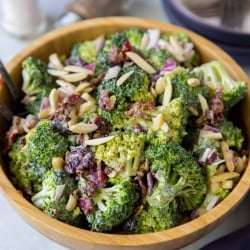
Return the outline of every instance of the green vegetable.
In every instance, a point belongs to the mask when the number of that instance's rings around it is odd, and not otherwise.
[[[79,227],[83,225],[84,219],[80,208],[76,206],[71,209],[66,209],[68,201],[69,201],[70,195],[77,196],[74,192],[76,190],[77,186],[75,179],[67,173],[62,169],[50,169],[45,175],[42,183],[42,187],[41,191],[32,196],[31,200],[34,205],[40,209],[46,214],[54,218],[65,222],[69,224],[79,226]]]
[[[237,128],[231,121],[225,120],[219,125],[219,129],[222,134],[224,142],[225,141],[231,147],[233,147],[237,149],[237,151],[240,151],[242,148],[243,143],[244,139],[241,129]]]
[[[34,100],[33,100],[26,105],[27,110],[31,113],[36,115],[39,111],[40,105],[43,97],[48,97],[51,90],[55,87],[56,87],[56,78],[48,74],[47,69],[48,71],[48,67],[46,63],[38,59],[33,58],[31,57],[27,57],[22,63],[22,70],[23,82],[22,89],[24,93],[28,96],[32,96]]]
[[[203,169],[198,164],[191,154],[179,145],[172,143],[168,143],[165,145],[150,145],[145,154],[146,159],[148,159],[151,171],[155,172],[158,181],[158,185],[151,196],[146,199],[151,206],[153,205],[159,207],[165,206],[169,202],[174,199],[176,199],[179,211],[191,211],[198,207],[203,201],[207,190],[206,183],[206,176]]]
[[[51,121],[47,120],[41,120],[33,129],[29,131],[25,137],[25,145],[20,148],[19,146],[21,141],[19,139],[15,145],[9,153],[10,161],[10,171],[14,178],[18,179],[20,174],[22,181],[18,181],[19,188],[24,191],[27,187],[31,191],[39,192],[40,185],[44,177],[44,175],[52,166],[52,161],[53,157],[63,157],[68,149],[68,142],[66,138],[65,138],[57,132],[52,129]]]
[[[202,77],[203,81],[208,82],[210,82],[218,84],[217,89],[222,91],[224,107],[224,110],[227,111],[234,106],[246,96],[247,90],[247,83],[244,81],[237,80],[233,80],[221,62],[217,61],[214,61],[207,63],[197,67],[192,71],[200,77]]]
[[[96,207],[94,211],[89,213],[86,217],[92,231],[103,232],[109,231],[116,226],[120,224],[130,216],[133,212],[137,201],[139,197],[133,184],[129,181],[124,181],[111,187],[103,188],[99,189],[96,195],[94,196],[93,200]]]
[[[173,86],[173,98],[180,97],[181,95],[183,99],[186,107],[187,107],[187,109],[191,107],[199,111],[200,109],[200,102],[198,97],[198,93],[206,98],[208,97],[208,89],[205,85],[201,84],[197,86],[193,87],[188,84],[188,80],[192,78],[199,80],[196,76],[195,74],[191,73],[186,69],[181,67],[179,67],[164,76],[165,77],[170,77],[172,86]]]
[[[153,66],[156,70],[160,70],[164,65],[167,59],[170,58],[170,54],[165,50],[163,50],[156,48],[152,48],[145,50],[143,54],[146,59],[148,59],[149,64]]]
[[[129,42],[132,46],[133,47],[138,50],[140,49],[142,40],[144,33],[145,32],[141,29],[136,28],[132,28],[128,30],[127,29],[126,34],[127,38]]]
[[[74,45],[71,51],[71,59],[81,58],[82,59],[84,63],[88,64],[93,63],[96,61],[97,55],[96,43],[95,40],[93,41],[85,41],[81,43],[78,43]]]
[[[93,149],[97,162],[103,162],[113,171],[109,174],[111,182],[119,182],[123,180],[129,180],[131,176],[136,176],[138,171],[141,159],[143,155],[144,146],[145,140],[145,134],[141,133],[125,132],[118,132],[120,131],[110,134],[114,136],[114,138],[106,143],[94,147]]]

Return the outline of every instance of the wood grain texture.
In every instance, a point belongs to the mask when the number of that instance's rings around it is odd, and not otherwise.
[[[247,168],[240,181],[230,195],[223,201],[208,213],[194,220],[171,229],[160,232],[141,235],[117,235],[98,233],[88,231],[73,227],[59,221],[53,219],[44,214],[23,198],[21,194],[15,189],[7,177],[4,168],[3,162],[1,160],[0,175],[0,188],[11,204],[27,223],[47,237],[72,249],[98,249],[103,250],[126,249],[144,249],[148,250],[153,249],[177,249],[191,243],[205,235],[209,232],[233,211],[248,191],[250,186],[250,164]],[[15,56],[7,66],[8,71],[9,71],[14,82],[20,87],[21,83],[21,63],[23,59],[30,55],[40,58],[47,61],[49,54],[56,52],[60,54],[69,52],[71,47],[74,43],[82,41],[86,39],[92,39],[101,34],[109,34],[113,32],[120,31],[131,27],[152,28],[158,28],[164,32],[171,32],[182,31],[188,34],[195,44],[196,47],[202,56],[202,61],[205,62],[215,59],[220,60],[226,67],[233,78],[249,81],[248,77],[240,67],[233,59],[211,42],[185,29],[172,25],[151,20],[141,19],[129,17],[110,17],[108,18],[101,18],[84,21],[49,33],[31,44],[25,49]],[[240,107],[235,116],[235,120],[240,124],[244,131],[246,142],[246,146],[249,151],[250,143],[250,89],[249,87],[247,97]],[[8,93],[4,86],[0,86],[0,99],[7,104],[11,105]],[[1,131],[4,132],[7,124],[0,118]]]

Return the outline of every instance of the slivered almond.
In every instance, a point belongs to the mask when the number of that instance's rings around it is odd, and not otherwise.
[[[169,77],[168,77],[165,79],[166,85],[164,92],[163,101],[162,105],[165,106],[167,106],[169,103],[172,97],[173,88],[172,85],[171,81]]]
[[[153,123],[153,130],[156,131],[160,129],[164,122],[163,116],[162,114],[158,114],[155,118],[152,119]]]
[[[69,120],[67,123],[69,128],[70,127],[71,127],[76,124],[76,120],[71,120],[73,119]]]
[[[61,80],[57,80],[56,83],[63,88],[69,89],[73,94],[75,92],[75,88],[77,88],[72,84],[68,82]]]
[[[95,102],[95,98],[93,98],[90,94],[86,93],[84,93],[81,95],[81,99],[82,98],[87,101],[90,102],[96,103]]]
[[[200,80],[196,78],[190,78],[187,80],[187,84],[191,86],[192,87],[196,87],[200,85]]]
[[[235,170],[235,171],[239,173],[243,172],[244,168],[244,160],[240,157],[236,156],[236,160],[237,166]]]
[[[55,67],[54,68],[61,70],[64,68],[64,67],[59,58],[57,54],[55,53],[54,53],[49,56],[49,60],[50,64],[51,64]]]
[[[222,134],[219,132],[215,132],[205,131],[207,132],[203,134],[202,137],[207,138],[213,140],[221,140],[222,138]]]
[[[85,88],[86,89],[88,87],[90,87],[90,83],[86,82],[83,82],[81,83],[76,87],[74,92],[77,94],[79,94],[83,92]]]
[[[222,141],[221,144],[221,149],[223,156],[225,160],[226,168],[227,168],[229,172],[233,172],[235,168],[233,160],[233,153],[231,149],[230,151],[228,144],[226,142]]]
[[[66,210],[70,212],[74,210],[77,205],[77,196],[72,194],[70,194],[68,201],[66,205]]]
[[[135,72],[132,70],[124,74],[117,80],[116,84],[118,87],[122,85],[124,82],[125,84],[125,81]]]
[[[103,144],[113,139],[115,137],[113,136],[109,136],[105,137],[95,139],[87,140],[86,140],[83,142],[87,145],[94,146],[98,145]]]
[[[193,114],[191,115],[198,116],[199,114],[199,113],[194,107],[190,106],[189,108],[188,106],[188,110]]]
[[[159,77],[161,78],[158,78],[157,82],[156,80],[155,90],[158,95],[164,92],[164,91],[166,84],[166,83],[163,77]]]
[[[52,69],[48,69],[47,71],[50,75],[58,77],[60,77],[68,74],[68,72],[62,70]]]
[[[52,89],[49,96],[50,109],[50,113],[54,113],[56,110],[58,105],[58,101],[59,95],[57,90],[56,89]]]
[[[127,52],[126,55],[139,67],[145,71],[149,74],[153,74],[156,73],[156,70],[140,56],[136,53],[132,52]]]
[[[217,90],[221,87],[218,87],[221,85],[215,82],[207,81],[205,83],[209,89],[213,90]]]
[[[172,47],[172,51],[177,60],[179,60],[181,62],[185,60],[184,55],[184,50],[181,46],[180,44],[174,36],[170,36],[169,39],[170,46]]]
[[[233,180],[225,180],[227,181],[223,181],[222,184],[222,188],[225,189],[232,189],[233,187]]]
[[[144,33],[144,34],[141,41],[140,49],[143,50],[146,48],[149,42],[149,37],[148,33]]]
[[[68,65],[70,66],[66,66],[62,69],[64,69],[64,71],[76,73],[85,73],[89,75],[92,75],[93,73],[94,72],[88,69],[73,65]]]
[[[198,96],[201,107],[203,114],[207,113],[205,112],[209,110],[208,104],[206,99],[203,95],[199,94],[198,95]]]
[[[226,172],[222,173],[218,175],[211,176],[210,179],[211,183],[219,182],[223,182],[227,180],[230,180],[236,178],[240,176],[240,174],[235,172]]]
[[[82,104],[81,103],[79,110],[78,116],[81,117],[82,117],[84,113],[90,111],[90,112],[94,112],[96,110],[96,106],[94,102],[86,102]]]
[[[88,87],[84,89],[84,92],[89,93],[93,91],[93,88],[92,87]]]
[[[50,108],[48,108],[41,110],[38,114],[38,118],[43,119],[41,118],[46,118],[50,113]]]
[[[79,134],[89,133],[94,131],[98,128],[96,124],[88,124],[83,122],[79,122],[81,123],[78,123],[74,125],[69,127],[69,130],[73,132],[74,133],[81,133]]]
[[[69,74],[61,76],[62,79],[68,82],[77,82],[85,79],[85,78],[89,75],[85,73],[71,73],[73,74]]]
[[[153,96],[156,97],[157,97],[157,94],[155,88],[152,88],[151,86],[150,90]]]

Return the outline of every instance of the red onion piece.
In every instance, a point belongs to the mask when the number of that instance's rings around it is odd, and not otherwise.
[[[208,205],[207,204],[206,210],[209,211],[217,205],[220,200],[221,199],[217,196],[214,196]]]
[[[93,62],[92,64],[88,64],[83,66],[83,68],[93,71],[95,70],[95,65]]]
[[[61,184],[63,185],[59,185],[56,187],[55,198],[56,201],[59,201],[62,195],[65,188],[65,184]]]
[[[174,70],[176,66],[176,62],[172,59],[167,59],[165,63],[161,69],[160,71],[160,75],[166,74],[165,73],[173,70],[173,68]]]

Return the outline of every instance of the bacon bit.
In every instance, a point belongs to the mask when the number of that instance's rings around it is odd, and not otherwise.
[[[85,102],[81,96],[73,94],[74,95],[70,95],[66,100],[67,104],[71,105],[72,106],[83,104]]]
[[[101,109],[108,111],[110,111],[114,109],[115,103],[110,97],[110,91],[108,90],[102,90],[101,93],[99,100],[99,105]]]
[[[224,107],[222,97],[222,93],[221,91],[217,91],[214,96],[210,99],[209,106],[210,115],[207,115],[207,117],[211,124],[215,126],[218,126],[222,121],[224,119],[223,112]]]
[[[147,188],[143,182],[142,177],[137,175],[135,178],[135,180],[137,180],[139,184],[141,191],[141,196],[144,197],[147,195]]]
[[[123,62],[124,60],[125,62],[124,54],[121,52],[119,50],[117,46],[112,46],[109,53],[108,57],[109,61],[112,65],[117,65]]]
[[[142,117],[146,119],[152,119],[148,115],[143,112],[144,111],[149,111],[154,109],[155,108],[155,104],[154,101],[150,101],[146,103],[136,102],[134,103],[129,110],[125,111],[125,114],[129,116],[133,116],[138,118]]]

